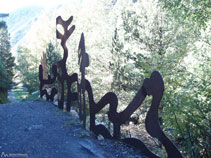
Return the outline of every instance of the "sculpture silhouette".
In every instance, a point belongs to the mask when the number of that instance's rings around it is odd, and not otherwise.
[[[181,154],[177,148],[164,133],[161,128],[159,122],[158,115],[158,111],[159,105],[163,95],[164,89],[164,83],[162,77],[159,72],[155,71],[152,73],[150,78],[146,78],[143,83],[139,90],[135,96],[126,108],[122,112],[117,112],[118,99],[115,93],[111,92],[106,93],[100,100],[98,103],[95,103],[94,99],[91,85],[89,81],[85,79],[85,67],[89,67],[89,57],[85,49],[85,44],[84,35],[82,32],[78,50],[78,62],[80,66],[81,77],[81,81],[79,84],[78,78],[78,74],[75,73],[70,76],[67,74],[66,63],[68,55],[68,50],[66,46],[66,42],[75,29],[74,24],[69,30],[68,27],[71,23],[73,19],[72,15],[66,22],[59,16],[56,20],[56,25],[60,24],[64,29],[64,36],[57,30],[56,31],[58,39],[61,39],[61,44],[63,48],[64,52],[63,59],[57,62],[57,66],[53,64],[52,71],[54,75],[52,79],[49,75],[47,80],[43,79],[43,69],[41,64],[39,68],[40,90],[40,96],[46,95],[48,99],[52,99],[57,92],[57,90],[53,88],[51,95],[48,96],[46,90],[42,90],[43,84],[53,84],[57,77],[60,83],[62,88],[61,97],[59,100],[59,108],[63,109],[64,103],[64,83],[66,82],[68,91],[67,98],[67,111],[71,110],[70,109],[71,101],[77,100],[78,98],[80,116],[83,120],[84,128],[86,124],[86,116],[85,91],[87,91],[88,95],[90,115],[90,130],[94,132],[97,135],[101,135],[109,139],[120,139],[121,133],[121,125],[125,123],[129,120],[131,116],[140,106],[144,100],[148,95],[152,95],[152,103],[148,112],[145,120],[146,130],[151,136],[156,138],[162,143],[166,150],[168,158],[182,158]],[[113,123],[113,134],[110,134],[109,130],[105,126],[101,124],[97,125],[95,123],[96,118],[96,114],[102,110],[109,103],[108,117],[109,121]],[[143,142],[135,138],[126,138],[121,140],[126,143],[134,146],[141,149],[142,152],[147,156],[151,158],[160,158],[154,154],[147,148]],[[73,82],[77,82],[78,89],[78,93],[74,93],[70,90]],[[61,69],[62,73],[61,75],[57,72],[57,68]],[[81,104],[82,100],[83,95],[83,108]],[[83,119],[81,113],[83,110]]]
[[[85,67],[88,67],[89,65],[89,57],[87,53],[86,54],[85,45],[84,35],[82,32],[81,36],[78,49],[78,63],[80,66],[81,78],[81,82],[79,83],[78,81],[78,91],[79,101],[80,116],[81,114],[82,105],[81,107],[82,99],[83,96],[83,124],[85,129],[86,125],[86,115],[87,111],[86,113],[85,91]]]
[[[75,25],[71,26],[69,30],[68,27],[71,23],[73,19],[73,16],[72,16],[66,21],[64,21],[60,16],[56,18],[56,25],[60,24],[64,29],[64,35],[62,35],[57,29],[56,32],[56,37],[59,39],[61,39],[61,45],[64,51],[63,58],[62,60],[57,62],[57,66],[61,69],[62,73],[61,76],[58,72],[57,75],[58,79],[61,84],[61,98],[59,98],[58,103],[59,108],[62,109],[63,109],[64,103],[64,84],[66,80],[66,82],[68,91],[67,94],[67,111],[71,111],[70,110],[71,101],[77,100],[77,93],[72,93],[71,88],[72,83],[77,82],[78,78],[77,74],[75,73],[70,76],[69,76],[67,72],[66,63],[68,56],[68,50],[66,46],[66,42],[75,29]]]
[[[117,96],[111,92],[107,93],[102,97],[98,103],[95,103],[93,96],[92,89],[90,84],[88,80],[86,80],[86,89],[88,93],[89,98],[90,110],[90,130],[94,132],[97,135],[102,135],[106,138],[112,139],[110,138],[119,139],[120,137],[120,126],[126,122],[129,118],[142,103],[147,95],[152,95],[153,99],[152,100],[152,104],[147,114],[145,123],[147,132],[153,137],[157,138],[164,146],[167,152],[169,158],[182,158],[182,155],[176,147],[168,138],[164,133],[159,125],[158,112],[159,105],[162,98],[163,93],[164,89],[164,85],[163,80],[159,72],[155,71],[151,75],[151,77],[145,79],[143,84],[138,92],[134,98],[126,108],[126,109],[119,113],[117,112],[118,100]],[[113,123],[113,137],[104,125],[95,125],[95,116],[101,109],[107,105],[109,103],[108,119]],[[144,144],[144,143],[137,139],[133,138],[127,138],[122,140],[122,141],[132,145],[140,148],[144,154],[152,158],[160,158],[152,153]]]
[[[57,90],[58,89],[54,88],[51,90],[51,94],[49,95],[46,89],[43,90],[44,85],[49,85],[54,83],[56,79],[57,73],[57,69],[56,65],[53,65],[52,67],[53,77],[52,79],[50,75],[48,75],[48,79],[46,80],[47,79],[43,79],[43,68],[41,64],[39,67],[39,72],[40,88],[40,95],[41,99],[45,94],[46,96],[46,100],[49,101],[49,100],[52,101],[54,100],[54,96],[57,94]]]

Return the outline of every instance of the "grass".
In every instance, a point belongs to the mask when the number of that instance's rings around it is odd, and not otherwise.
[[[16,98],[20,101],[28,101],[26,100],[35,101],[40,101],[41,99],[39,97],[39,92],[35,92],[31,94],[29,94],[25,88],[18,86],[17,86],[12,89],[14,90],[12,90]]]
[[[75,120],[70,120],[70,122],[65,122],[64,121],[63,126],[67,126],[76,125],[80,123],[79,121]]]
[[[0,104],[5,104],[10,102],[7,97],[6,94],[0,91]]]
[[[91,135],[87,132],[89,131],[83,130],[81,130],[79,136],[80,138],[89,137]]]
[[[39,91],[36,91],[38,92],[34,92],[33,94],[29,94],[25,99],[22,100],[38,101],[42,101],[42,100],[39,96]]]
[[[17,99],[20,101],[23,101],[27,96],[28,98],[29,94],[23,87],[19,87],[17,86],[13,88],[12,91]]]

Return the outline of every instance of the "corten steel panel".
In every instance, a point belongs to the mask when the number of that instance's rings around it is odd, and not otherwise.
[[[162,143],[166,150],[168,158],[182,158],[181,154],[177,148],[164,133],[161,128],[159,123],[158,112],[159,105],[163,95],[164,89],[164,83],[162,77],[159,72],[155,71],[152,73],[150,78],[146,78],[135,96],[126,108],[122,112],[117,112],[118,99],[115,93],[111,92],[106,93],[100,100],[97,104],[94,99],[91,85],[89,81],[85,79],[85,67],[89,67],[89,57],[85,49],[85,44],[84,35],[82,32],[78,50],[78,62],[80,67],[81,77],[81,82],[79,83],[78,79],[78,75],[75,73],[70,76],[67,73],[66,66],[66,62],[68,55],[68,50],[66,46],[66,41],[70,36],[75,28],[74,24],[69,30],[67,28],[71,23],[73,19],[72,15],[66,22],[59,16],[56,20],[56,24],[60,24],[64,29],[64,36],[58,30],[56,31],[58,39],[61,39],[61,44],[64,50],[63,59],[57,63],[57,67],[53,65],[52,69],[54,76],[52,79],[49,75],[47,80],[43,80],[42,74],[43,72],[41,65],[39,69],[40,87],[40,91],[42,96],[48,92],[43,91],[42,88],[44,84],[50,84],[54,82],[57,77],[62,86],[61,98],[59,101],[59,108],[63,109],[64,101],[64,84],[66,81],[68,90],[67,105],[67,110],[70,111],[70,105],[71,101],[78,99],[80,116],[83,119],[84,127],[86,122],[86,112],[85,95],[85,91],[87,91],[88,95],[90,115],[90,130],[94,132],[97,135],[101,135],[109,139],[120,139],[121,131],[121,125],[128,121],[132,114],[139,108],[146,97],[150,95],[152,96],[152,103],[148,112],[146,118],[145,122],[146,130],[151,136],[156,138]],[[113,123],[113,134],[111,134],[107,128],[103,124],[96,125],[95,122],[96,118],[96,114],[102,110],[109,103],[108,117],[109,121]],[[160,158],[153,153],[147,148],[143,142],[137,139],[133,138],[126,138],[121,140],[126,143],[134,146],[138,148],[147,156],[151,158]],[[71,93],[71,86],[73,82],[77,82],[78,89],[78,93]],[[61,75],[57,72],[57,68],[59,68],[63,71]],[[51,97],[57,92],[55,88],[55,90]],[[81,105],[82,101],[83,96],[83,106]]]
[[[85,46],[85,42],[84,35],[82,32],[81,36],[78,49],[78,63],[80,67],[81,77],[80,84],[78,81],[78,85],[79,101],[80,117],[84,118],[83,119],[83,124],[86,129],[86,118],[87,110],[86,112],[87,107],[86,109],[85,94],[85,68],[89,66],[89,56],[87,52],[86,54]],[[83,117],[81,116],[81,112],[83,112]],[[83,105],[81,105],[82,101],[83,99]],[[83,111],[80,110],[83,109]]]
[[[57,90],[54,88],[52,89],[50,94],[49,95],[46,89],[45,89],[47,85],[53,84],[56,78],[57,73],[57,69],[55,65],[52,66],[52,71],[54,76],[52,79],[51,76],[47,76],[47,70],[46,61],[46,57],[45,53],[43,53],[43,57],[41,59],[41,65],[39,67],[39,72],[40,88],[40,95],[41,99],[44,95],[46,96],[46,100],[48,101],[50,101],[48,100],[53,101],[54,97],[57,93]]]
[[[151,77],[145,79],[143,84],[133,99],[130,103],[126,108],[126,109],[121,112],[117,113],[118,99],[115,93],[110,92],[104,95],[98,103],[95,103],[93,96],[92,89],[90,84],[88,80],[86,80],[86,89],[88,93],[89,98],[90,110],[90,130],[92,131],[97,135],[102,135],[106,138],[120,139],[120,126],[126,122],[139,106],[140,106],[147,95],[152,95],[152,103],[146,117],[145,123],[147,132],[153,137],[157,138],[161,142],[165,148],[169,158],[182,158],[181,154],[177,148],[169,139],[164,133],[161,128],[159,123],[158,114],[158,110],[160,102],[161,101],[164,89],[164,85],[163,80],[159,72],[155,71],[151,75]],[[108,118],[113,124],[113,137],[104,125],[95,125],[95,116],[105,105],[109,104]],[[158,158],[158,156],[152,153],[144,144],[144,143],[137,139],[133,138],[127,138],[122,140],[124,142],[137,147],[141,149],[144,154],[152,158]]]
[[[54,83],[56,79],[57,73],[57,69],[56,65],[53,65],[52,67],[53,77],[52,79],[50,75],[48,75],[48,79],[43,79],[43,68],[41,64],[39,67],[39,72],[40,88],[40,95],[41,99],[45,94],[46,96],[46,98],[49,102],[49,100],[53,101],[54,97],[57,93],[56,87],[55,89],[54,87],[51,91],[51,94],[49,95],[46,89],[43,90],[44,85],[49,85]]]
[[[64,35],[62,35],[57,29],[56,32],[56,37],[61,40],[61,45],[64,51],[63,58],[62,60],[57,62],[58,69],[61,69],[62,73],[61,74],[57,73],[58,81],[60,82],[61,86],[61,98],[59,98],[58,103],[59,108],[62,109],[63,109],[64,103],[64,85],[66,81],[67,87],[67,91],[68,89],[67,96],[67,111],[71,111],[70,110],[71,101],[77,100],[77,93],[73,93],[71,90],[71,86],[73,83],[78,81],[78,75],[75,73],[70,76],[67,72],[66,63],[68,56],[68,50],[66,46],[66,42],[71,35],[75,29],[75,25],[71,26],[68,30],[68,28],[71,23],[73,19],[73,16],[72,16],[66,21],[64,21],[60,16],[56,18],[56,25],[60,24],[63,27],[64,31]]]

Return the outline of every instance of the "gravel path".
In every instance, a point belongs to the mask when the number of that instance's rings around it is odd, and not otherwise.
[[[8,93],[8,99],[9,99],[11,103],[16,103],[20,101],[15,97],[15,96],[13,91],[11,89]]]
[[[39,101],[27,101],[25,102],[17,102],[9,104],[0,104],[0,153],[1,157],[11,156],[12,157],[46,158],[111,158],[115,157],[122,158],[142,158],[142,156],[134,151],[133,149],[121,143],[116,142],[109,140],[97,140],[93,134],[89,131],[84,130],[82,126],[77,119],[73,118],[70,113],[64,112],[56,107],[50,102]]]

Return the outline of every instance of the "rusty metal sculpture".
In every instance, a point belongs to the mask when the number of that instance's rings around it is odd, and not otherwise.
[[[164,146],[167,152],[168,156],[168,158],[181,158],[182,156],[176,147],[169,139],[164,133],[161,128],[159,122],[158,115],[158,111],[159,105],[163,95],[164,89],[164,83],[162,77],[159,73],[155,71],[155,72],[152,73],[150,78],[145,79],[144,84],[145,90],[147,94],[148,95],[152,95],[152,103],[146,117],[145,123],[147,132],[153,137],[157,138]]]
[[[52,89],[49,95],[48,91],[46,89],[47,86],[53,84],[55,82],[57,74],[57,69],[55,65],[52,66],[53,77],[52,79],[50,75],[47,76],[47,72],[46,57],[45,53],[43,53],[43,57],[41,59],[41,65],[39,67],[39,72],[40,88],[40,95],[41,99],[44,95],[46,96],[46,100],[49,101],[49,100],[52,101],[54,100],[54,97],[57,93],[57,89],[55,88]]]
[[[139,106],[140,106],[147,95],[152,95],[153,97],[151,106],[146,118],[146,129],[149,134],[153,137],[157,138],[164,146],[167,152],[169,158],[181,158],[182,156],[176,147],[168,138],[163,132],[159,125],[158,114],[158,110],[159,106],[163,93],[164,89],[164,85],[163,80],[158,71],[154,71],[150,78],[145,79],[143,84],[138,92],[134,98],[127,107],[126,109],[119,113],[117,111],[118,99],[115,93],[110,92],[104,95],[101,99],[97,104],[94,102],[92,90],[90,83],[86,79],[86,89],[88,93],[90,106],[90,130],[94,132],[97,135],[102,135],[106,138],[112,139],[110,138],[119,139],[120,137],[120,126],[126,122]],[[109,104],[108,118],[113,124],[113,137],[104,125],[95,125],[95,116],[106,104]],[[127,138],[122,140],[122,141],[126,143],[137,147],[141,149],[143,153],[151,158],[160,158],[152,153],[144,144],[144,143],[137,139],[133,138]]]
[[[68,27],[71,23],[73,19],[72,15],[66,22],[59,16],[56,20],[56,24],[61,24],[64,29],[64,36],[57,30],[57,38],[61,40],[61,44],[64,50],[64,55],[62,60],[57,63],[57,67],[53,65],[52,69],[54,76],[52,79],[49,75],[48,80],[44,80],[41,74],[42,74],[43,70],[41,65],[39,69],[40,79],[40,88],[41,90],[44,84],[50,84],[54,82],[57,76],[62,86],[62,91],[61,97],[59,101],[59,108],[63,109],[64,101],[64,84],[66,80],[68,90],[67,101],[67,109],[69,112],[70,108],[71,101],[78,99],[80,116],[83,110],[83,122],[85,127],[86,121],[86,116],[85,91],[87,91],[88,95],[90,115],[90,130],[94,132],[97,135],[101,135],[106,138],[113,139],[120,139],[121,133],[121,126],[128,121],[131,116],[140,106],[144,100],[148,95],[152,95],[152,103],[146,117],[145,123],[146,127],[146,131],[153,137],[157,138],[161,142],[165,148],[169,158],[182,158],[181,154],[177,148],[169,139],[164,133],[161,128],[159,122],[158,115],[158,111],[159,105],[163,95],[164,89],[164,83],[162,77],[159,72],[155,71],[152,73],[150,78],[146,78],[143,83],[139,90],[133,99],[125,109],[121,112],[117,112],[118,99],[115,93],[111,92],[106,93],[100,100],[98,103],[95,103],[94,99],[91,85],[89,81],[85,79],[85,67],[89,66],[89,57],[85,49],[85,45],[84,34],[82,33],[79,45],[78,52],[79,61],[81,76],[81,82],[79,83],[78,79],[78,75],[75,73],[70,76],[67,73],[66,66],[66,62],[68,55],[68,50],[66,46],[66,41],[70,36],[75,28],[74,24],[68,31]],[[96,119],[96,114],[102,110],[109,103],[108,117],[110,122],[113,123],[113,134],[110,134],[109,130],[102,124],[96,125],[95,121]],[[143,153],[147,156],[151,158],[160,158],[154,154],[146,147],[144,143],[137,139],[133,138],[126,138],[121,140],[126,143],[134,146],[141,149]],[[72,93],[71,88],[73,82],[77,82],[78,89],[78,93]],[[57,71],[57,68],[61,68],[62,72],[61,76]],[[44,94],[47,92],[40,90],[42,96]],[[83,106],[81,105],[82,101],[82,94],[83,96]]]
[[[81,77],[81,81],[80,83],[78,82],[79,103],[80,108],[79,109],[81,114],[81,109],[83,109],[83,123],[85,129],[86,127],[86,115],[87,111],[86,113],[85,91],[85,67],[88,67],[89,65],[89,57],[87,53],[86,54],[85,45],[84,35],[82,32],[80,42],[79,41],[78,53],[78,63],[80,66]],[[83,108],[81,106],[82,100],[82,96],[83,98]]]
[[[58,79],[61,84],[61,97],[58,101],[58,105],[60,109],[63,109],[64,103],[64,84],[66,80],[67,88],[68,92],[67,93],[67,111],[71,111],[70,110],[71,101],[76,100],[77,100],[77,93],[72,93],[71,88],[71,86],[73,82],[77,82],[78,78],[77,74],[75,73],[70,76],[69,76],[67,72],[66,63],[68,56],[68,50],[66,46],[66,42],[75,29],[75,25],[71,26],[69,30],[68,27],[71,23],[73,19],[73,16],[72,16],[66,21],[64,21],[60,16],[56,18],[56,25],[60,24],[64,29],[64,35],[62,35],[57,29],[56,31],[56,35],[58,39],[61,39],[61,45],[64,51],[63,58],[62,60],[57,62],[57,66],[61,69],[62,73],[60,76],[59,72],[57,75]]]
[[[43,70],[43,79],[47,80],[48,79],[47,70],[46,57],[46,55],[43,51],[43,55],[41,59],[41,63]]]
[[[57,94],[57,90],[58,89],[54,88],[51,90],[51,94],[48,94],[47,90],[42,88],[45,86],[43,85],[50,85],[54,83],[56,79],[57,73],[57,69],[56,65],[53,65],[52,67],[53,77],[52,79],[50,75],[48,75],[48,79],[44,79],[43,76],[43,68],[41,64],[39,67],[39,72],[40,88],[40,95],[41,99],[44,95],[46,96],[46,100],[54,101],[52,100],[54,100],[54,96]]]
[[[151,74],[151,77],[145,79],[142,88],[143,86],[143,95],[152,95],[152,103],[146,117],[145,124],[147,132],[153,137],[157,138],[164,146],[166,150],[168,157],[169,158],[182,158],[182,156],[178,149],[176,147],[169,139],[164,133],[161,128],[159,123],[158,112],[159,105],[163,95],[164,89],[164,83],[162,77],[159,72],[155,71]],[[154,158],[159,158],[159,157],[150,152],[146,147],[140,140],[133,138],[129,138],[122,140],[125,142],[129,144],[134,145],[137,147],[141,148],[147,156]]]

